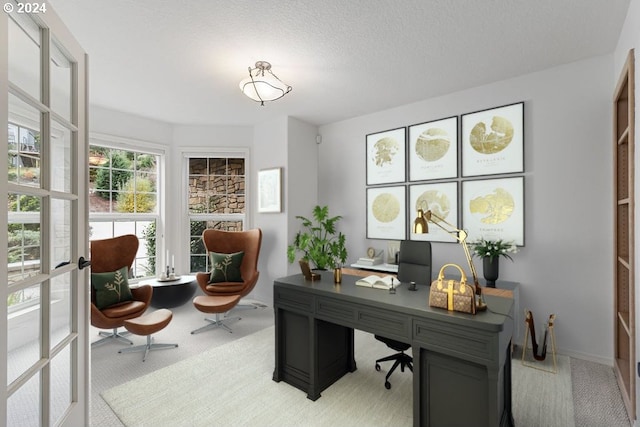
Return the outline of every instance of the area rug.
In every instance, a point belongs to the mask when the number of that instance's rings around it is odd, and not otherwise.
[[[307,398],[305,393],[283,382],[277,383],[272,380],[274,364],[274,328],[270,327],[253,334],[203,353],[105,391],[102,396],[125,426],[211,426],[216,425],[251,426],[412,426],[412,378],[411,373],[398,371],[391,376],[392,389],[386,390],[384,386],[385,367],[379,372],[374,369],[375,359],[392,352],[371,335],[359,331],[355,332],[356,371],[346,375],[324,391],[315,403]],[[521,366],[519,361],[513,360],[514,416],[517,426],[574,426],[569,359],[561,357],[559,363],[559,373],[554,375]]]

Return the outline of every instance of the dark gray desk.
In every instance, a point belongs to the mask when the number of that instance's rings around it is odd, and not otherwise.
[[[447,427],[513,426],[511,407],[511,349],[510,342],[513,331],[513,300],[487,295],[486,303],[496,313],[508,313],[512,318],[486,311],[476,315],[449,312],[428,307],[428,287],[419,286],[419,291],[409,292],[407,284],[402,284],[393,295],[386,291],[356,286],[357,277],[344,274],[341,286],[333,284],[333,272],[323,272],[321,281],[306,282],[301,274],[277,279],[274,283],[275,339],[275,360],[274,381],[284,381],[306,392],[309,399],[316,400],[322,391],[345,374],[356,370],[353,337],[354,328],[412,344],[414,364],[413,411],[414,426]]]

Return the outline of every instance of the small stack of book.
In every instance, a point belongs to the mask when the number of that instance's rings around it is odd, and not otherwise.
[[[380,264],[384,263],[383,262],[381,255],[380,257],[371,258],[363,257],[359,258],[357,262],[357,264],[361,265],[372,266]]]

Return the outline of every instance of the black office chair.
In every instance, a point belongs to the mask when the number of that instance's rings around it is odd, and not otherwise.
[[[420,285],[429,285],[431,282],[431,265],[432,261],[431,250],[431,243],[426,241],[401,241],[398,263],[398,281],[407,283],[412,281]],[[375,369],[380,372],[380,362],[389,361],[394,360],[394,364],[385,376],[385,385],[386,389],[391,389],[391,384],[388,379],[399,365],[403,373],[406,367],[413,372],[412,357],[404,352],[410,348],[410,344],[405,343],[378,335],[374,335],[376,339],[384,343],[390,348],[398,353],[376,360]]]

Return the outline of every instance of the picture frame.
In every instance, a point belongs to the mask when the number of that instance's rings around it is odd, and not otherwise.
[[[406,181],[406,128],[403,127],[382,132],[374,133],[366,135],[366,185],[370,185],[400,183]]]
[[[367,211],[366,238],[371,239],[402,240],[406,240],[406,186],[381,187],[374,187],[366,189]]]
[[[458,182],[443,182],[441,183],[409,185],[409,224],[410,228],[409,232],[410,240],[415,240],[456,243],[458,242],[454,234],[449,233],[432,222],[437,220],[434,218],[428,223],[429,233],[423,234],[417,234],[413,232],[413,220],[417,215],[418,208],[422,208],[424,212],[431,210],[436,215],[452,225],[456,228],[459,228],[458,190]],[[453,228],[446,224],[441,224],[447,231]]]
[[[282,189],[282,168],[279,167],[274,168],[259,170],[258,175],[258,213],[278,213],[282,211],[281,191]]]
[[[501,239],[513,243],[518,246],[524,246],[525,242],[524,229],[524,176],[505,178],[496,178],[484,180],[462,181],[462,215],[463,227],[468,233],[468,243],[474,242],[483,238],[489,240],[496,240]]]
[[[462,115],[461,125],[462,176],[467,177],[524,172],[524,101],[512,104]]]
[[[452,178],[456,178],[458,174],[458,116],[446,118],[413,125],[408,127],[408,141],[409,181],[419,181]]]

